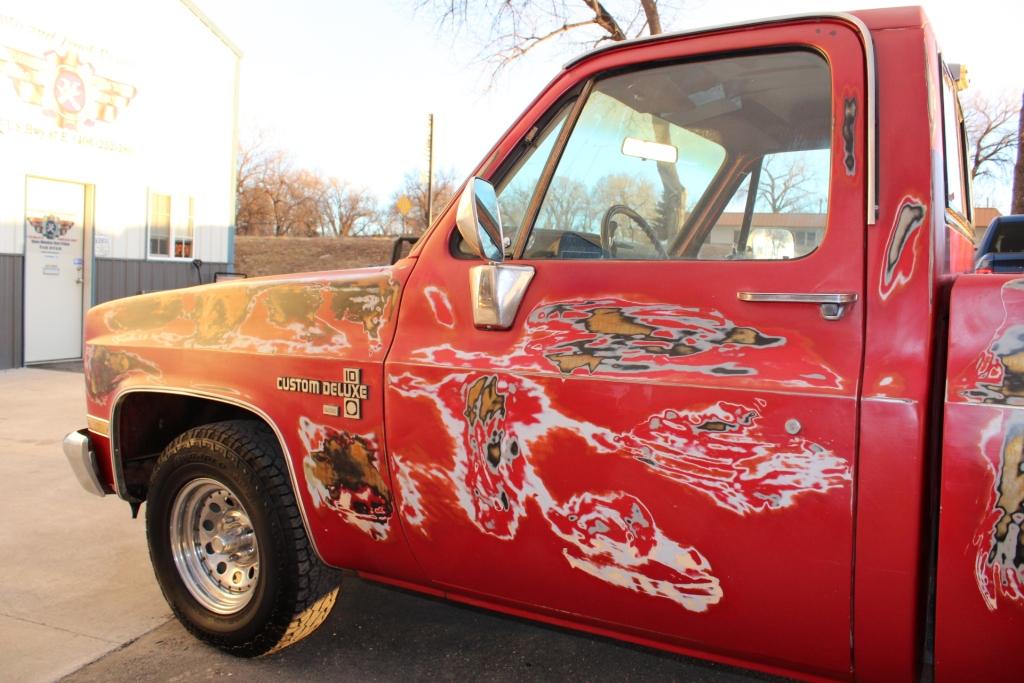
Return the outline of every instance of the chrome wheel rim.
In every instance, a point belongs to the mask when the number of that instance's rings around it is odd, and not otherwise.
[[[174,500],[170,518],[170,541],[173,559],[178,572],[189,592],[203,607],[217,614],[226,615],[238,612],[250,602],[259,576],[259,547],[249,516],[236,494],[222,483],[210,478],[197,478],[181,487]]]

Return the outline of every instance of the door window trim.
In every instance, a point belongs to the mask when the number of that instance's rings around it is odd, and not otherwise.
[[[943,169],[945,198],[944,203],[945,210],[968,225],[973,225],[973,189],[967,165],[969,151],[966,146],[967,139],[963,114],[956,87],[941,54],[939,56],[940,73],[939,77],[941,90],[940,95],[941,130],[943,143]],[[948,136],[949,132],[947,124],[946,100],[947,94],[953,105],[953,115],[955,124],[956,146],[958,153],[961,185],[959,189],[961,194],[965,213],[950,205],[949,198],[950,179],[949,174],[949,161],[946,157],[949,146]],[[973,235],[964,235],[973,241]],[[947,218],[947,223],[952,222]]]

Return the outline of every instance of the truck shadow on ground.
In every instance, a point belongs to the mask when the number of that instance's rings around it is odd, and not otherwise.
[[[736,681],[777,681],[781,679],[661,652],[600,637],[561,629],[380,585],[346,575],[339,603],[324,625],[309,638],[274,656],[250,660],[238,659],[206,646],[193,638],[173,620],[63,679],[72,682],[127,680],[133,681],[206,680],[231,677],[240,680],[362,680],[366,681],[431,680],[517,681],[528,680],[672,680],[722,683]]]

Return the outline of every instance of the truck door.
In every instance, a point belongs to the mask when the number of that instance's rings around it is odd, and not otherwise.
[[[397,481],[399,509],[412,549],[433,581],[447,591],[491,604],[521,606],[689,649],[837,675],[850,673],[853,500],[861,348],[865,194],[864,57],[857,33],[844,23],[817,21],[636,46],[591,58],[558,80],[511,134],[520,137],[490,179],[498,189],[510,263],[535,271],[510,330],[477,328],[468,285],[470,269],[481,262],[465,256],[450,213],[428,238],[403,296],[398,332],[386,365],[387,442]]]

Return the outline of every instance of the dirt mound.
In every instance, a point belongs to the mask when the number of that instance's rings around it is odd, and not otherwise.
[[[252,277],[300,272],[331,270],[389,264],[392,248],[392,238],[361,237],[345,238],[284,238],[237,236],[235,240],[235,270]]]

